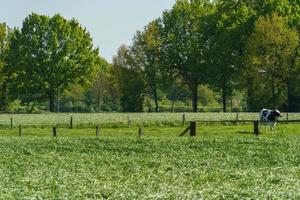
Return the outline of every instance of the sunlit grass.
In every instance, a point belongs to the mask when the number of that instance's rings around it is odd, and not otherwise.
[[[269,132],[256,136],[252,134],[252,124],[230,125],[210,125],[198,124],[198,134],[197,138],[183,137],[176,137],[185,127],[174,127],[162,128],[158,127],[146,128],[142,139],[137,136],[137,128],[120,128],[114,129],[102,128],[100,138],[95,138],[95,129],[58,129],[58,137],[54,139],[50,128],[41,129],[25,128],[22,137],[17,137],[18,129],[0,129],[0,199],[202,199],[299,199],[300,173],[300,124],[283,124],[278,126],[275,132]]]

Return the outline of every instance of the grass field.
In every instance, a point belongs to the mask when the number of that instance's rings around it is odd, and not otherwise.
[[[186,137],[178,138],[177,135],[185,128],[181,127],[159,127],[145,128],[145,135],[141,138],[137,138],[137,128],[102,128],[100,139],[95,139],[95,129],[58,129],[58,138],[51,137],[51,129],[24,128],[22,138],[16,137],[18,129],[0,129],[0,199],[300,199],[300,124],[279,124],[274,134],[270,132],[262,134],[257,137],[252,134],[253,128],[251,124],[235,125],[209,125],[199,124],[197,138]]]
[[[88,113],[66,113],[52,114],[48,113],[46,114],[0,114],[0,127],[10,127],[11,123],[11,117],[13,120],[13,126],[17,126],[20,125],[28,127],[49,127],[53,126],[64,127],[69,127],[71,116],[73,119],[73,127],[78,128],[83,128],[94,127],[97,125],[101,125],[101,127],[113,128],[120,127],[124,127],[128,126],[128,115],[132,126],[156,127],[169,126],[178,126],[182,125],[182,119],[184,113]],[[235,120],[237,117],[237,113],[185,113],[186,121],[197,120]],[[258,113],[239,113],[238,118],[241,120],[258,120]],[[300,119],[300,113],[289,113],[289,119]],[[284,112],[282,119],[286,120],[286,115]]]

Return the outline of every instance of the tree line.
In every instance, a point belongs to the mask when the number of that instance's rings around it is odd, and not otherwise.
[[[164,11],[161,17],[152,21],[141,30],[136,32],[131,45],[122,45],[114,57],[113,62],[109,63],[99,56],[99,50],[93,46],[92,38],[86,29],[75,19],[67,20],[58,14],[52,17],[32,13],[25,19],[21,28],[9,28],[4,24],[0,24],[0,103],[2,111],[8,111],[16,107],[24,107],[29,111],[36,109],[55,111],[68,111],[66,107],[83,111],[122,111],[127,112],[162,111],[162,105],[171,105],[169,111],[176,111],[175,103],[191,106],[190,111],[197,112],[203,107],[213,102],[221,107],[223,112],[232,111],[234,107],[241,111],[256,111],[264,107],[275,108],[291,112],[300,111],[300,58],[299,54],[300,14],[300,0],[177,0],[172,9]]]

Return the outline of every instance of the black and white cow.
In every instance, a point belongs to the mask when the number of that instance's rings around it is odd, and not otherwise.
[[[262,109],[260,112],[260,125],[265,125],[265,129],[267,125],[269,125],[272,131],[273,131],[273,130],[276,125],[276,121],[278,117],[281,117],[281,115],[280,111],[276,109],[277,110]],[[260,127],[261,129],[261,126]]]

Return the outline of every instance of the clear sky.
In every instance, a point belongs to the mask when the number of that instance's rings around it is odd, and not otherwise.
[[[90,32],[94,40],[94,44],[100,48],[100,53],[107,61],[111,62],[113,54],[114,56],[118,48],[121,44],[130,44],[133,36],[137,30],[142,30],[144,26],[148,24],[152,20],[160,16],[164,10],[169,9],[173,6],[176,0],[0,0],[0,22],[5,22],[11,27],[21,27],[23,19],[31,13],[34,12],[51,16],[58,13],[68,19],[75,18]]]

